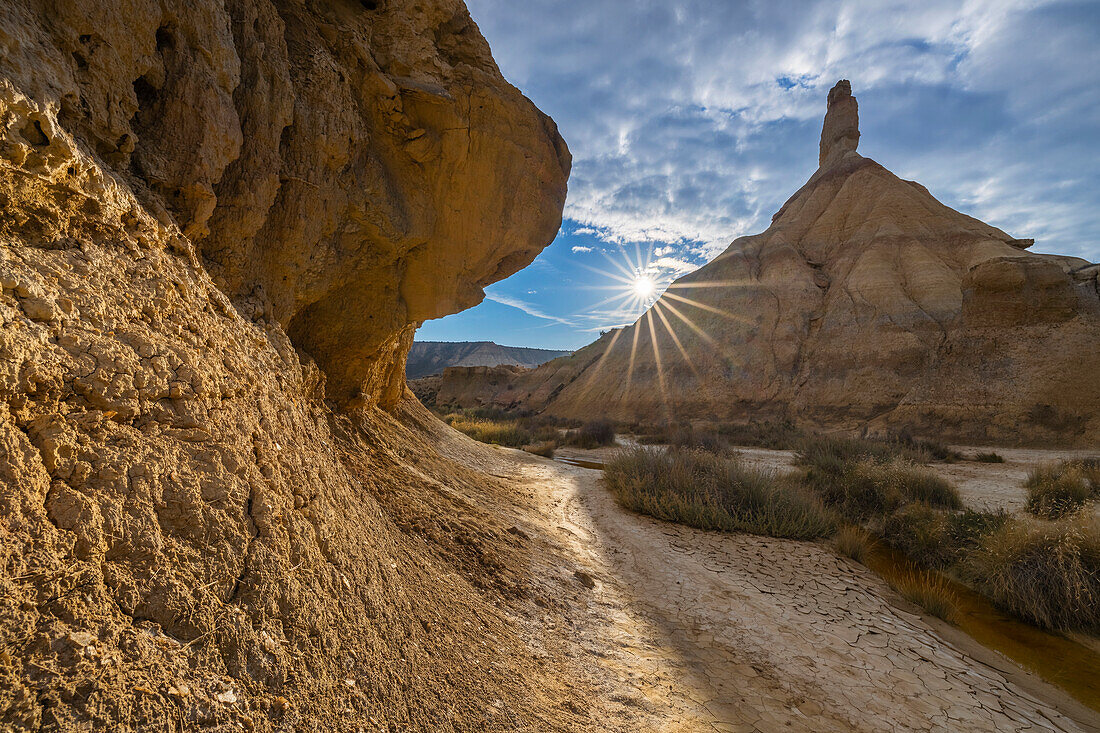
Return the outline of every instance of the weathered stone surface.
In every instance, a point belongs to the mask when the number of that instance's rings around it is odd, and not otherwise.
[[[819,167],[824,168],[846,153],[856,151],[860,135],[858,124],[858,104],[851,92],[851,86],[849,80],[841,80],[830,90],[827,100],[827,111],[823,125],[820,144]]]
[[[39,156],[61,135],[92,154],[102,175],[129,186],[161,224],[175,224],[196,247],[220,288],[235,301],[247,299],[290,334],[295,346],[315,359],[327,376],[329,396],[344,402],[362,394],[368,402],[394,402],[404,389],[401,360],[414,324],[480,303],[483,286],[518,271],[551,241],[559,226],[570,156],[553,123],[500,76],[486,44],[461,2],[445,0],[429,3],[214,1],[197,3],[139,0],[91,4],[60,0],[8,3],[0,12],[0,73],[31,106],[11,154]]]
[[[777,212],[767,232],[739,239],[710,264],[678,280],[637,323],[478,397],[480,401],[504,405],[513,403],[569,417],[607,416],[623,420],[791,418],[811,426],[879,431],[908,429],[948,439],[987,442],[1095,446],[1100,436],[1100,302],[1094,265],[1076,258],[1030,253],[1020,248],[1029,244],[939,203],[923,186],[899,179],[877,163],[854,152],[858,139],[856,104],[845,81],[831,91],[821,147],[822,168]],[[460,384],[441,384],[440,397],[469,392]]]
[[[505,598],[523,598],[528,549],[510,539],[495,512],[501,487],[436,451],[450,434],[404,396],[403,359],[416,321],[476,303],[483,285],[525,264],[551,239],[560,214],[569,155],[550,122],[502,78],[461,2],[202,0],[189,2],[18,0],[0,5],[0,725],[3,730],[570,730],[587,703],[531,659],[522,615],[504,611]]]

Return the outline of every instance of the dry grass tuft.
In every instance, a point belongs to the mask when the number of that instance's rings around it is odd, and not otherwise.
[[[540,456],[548,458],[553,458],[557,446],[556,441],[549,440],[545,441],[524,445],[522,449],[527,452]]]
[[[609,488],[624,507],[648,515],[705,529],[747,532],[785,538],[810,539],[829,535],[835,527],[835,519],[814,495],[796,482],[771,473],[749,469],[735,459],[695,450],[662,450],[640,447],[622,451],[605,466],[604,476]]]
[[[833,539],[833,546],[840,554],[862,563],[872,548],[873,541],[866,531],[853,525],[845,525],[839,529]]]
[[[974,456],[974,461],[985,463],[1004,463],[1005,459],[999,454],[995,452],[980,452]]]
[[[950,623],[954,622],[958,613],[958,599],[946,580],[932,573],[917,570],[913,570],[894,577],[886,577],[889,585],[907,600],[919,606],[930,614]]]
[[[445,421],[457,430],[480,442],[510,447],[520,447],[532,443],[532,434],[514,421],[506,421],[483,418],[473,418],[458,414],[453,414],[445,417]]]
[[[963,568],[966,579],[1002,607],[1039,626],[1057,630],[1100,630],[1100,517],[1082,513],[1057,521],[1023,517],[1006,523],[1001,529],[985,538],[980,547],[970,554]]]
[[[1039,517],[1053,520],[1076,512],[1090,500],[1100,495],[1100,460],[1088,459],[1042,465],[1030,472],[1025,484],[1028,494],[1026,507],[1029,512]]]

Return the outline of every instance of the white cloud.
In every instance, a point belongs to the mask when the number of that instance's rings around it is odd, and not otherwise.
[[[656,242],[663,247],[658,257],[714,257],[735,237],[765,229],[773,212],[816,168],[818,132],[827,90],[838,78],[850,78],[861,104],[862,150],[903,176],[912,174],[946,202],[1022,236],[1036,236],[1044,249],[1100,256],[1100,174],[1093,164],[1100,152],[1100,3],[1064,3],[1041,0],[826,0],[760,3],[689,0],[625,4],[616,0],[564,0],[522,3],[505,0],[468,0],[505,74],[556,120],[575,157],[565,214],[582,226],[573,232],[613,242]]]
[[[586,253],[594,251],[592,247],[576,245],[571,248],[571,251],[575,253]]]

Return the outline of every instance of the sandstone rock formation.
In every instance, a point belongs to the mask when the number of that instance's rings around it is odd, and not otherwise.
[[[779,210],[766,232],[736,240],[716,260],[677,281],[637,323],[503,385],[481,400],[573,417],[608,416],[625,421],[790,419],[815,427],[879,432],[909,430],[951,440],[1094,446],[1100,441],[1100,268],[1081,259],[1026,252],[1032,240],[1021,240],[940,204],[921,184],[899,179],[877,163],[858,154],[858,114],[847,80],[832,89],[821,140],[821,167]],[[441,385],[440,394],[463,394],[461,385]]]
[[[525,265],[555,235],[570,157],[552,122],[503,79],[461,2],[242,0],[13,1],[0,6],[0,726],[6,730],[170,730],[543,729],[586,703],[539,671],[500,600],[521,593],[526,549],[484,510],[492,485],[434,450],[433,423],[404,395],[404,356],[416,322],[477,303],[483,286]]]
[[[345,401],[359,395],[392,403],[404,389],[398,354],[408,346],[413,323],[475,305],[483,297],[481,288],[525,266],[557,233],[570,157],[552,122],[502,79],[484,41],[461,2],[450,0],[429,3],[217,1],[200,3],[114,2],[88,4],[59,1],[7,3],[0,13],[0,75],[7,80],[7,105],[21,108],[9,125],[11,155],[20,155],[23,168],[95,197],[86,185],[125,185],[160,225],[176,229],[193,244],[222,292],[236,300],[247,300],[291,335],[296,347],[315,359],[328,378],[330,397]],[[85,151],[95,161],[66,172],[69,147]]]

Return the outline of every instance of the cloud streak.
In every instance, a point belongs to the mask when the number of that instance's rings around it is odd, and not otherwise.
[[[569,319],[549,314],[544,312],[537,307],[525,301],[506,295],[498,293],[486,291],[485,295],[486,299],[507,306],[518,309],[530,316],[568,326],[576,325]]]

